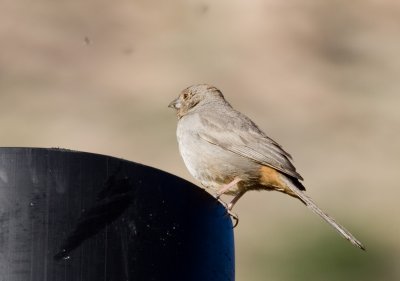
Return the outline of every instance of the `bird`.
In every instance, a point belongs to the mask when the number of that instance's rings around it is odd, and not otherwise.
[[[346,239],[358,248],[365,250],[364,245],[347,230],[317,206],[315,202],[306,194],[302,176],[297,171],[291,160],[291,155],[279,144],[262,131],[250,118],[233,108],[218,88],[207,84],[197,84],[186,88],[168,106],[175,109],[178,120],[176,133],[180,154],[190,174],[206,189],[216,194],[217,198],[224,194],[234,196],[227,206],[229,212],[242,196],[248,191],[257,190],[278,191],[298,199],[329,224]]]

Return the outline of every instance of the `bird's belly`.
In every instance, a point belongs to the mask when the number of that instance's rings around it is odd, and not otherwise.
[[[245,182],[250,182],[251,178],[256,178],[255,174],[253,175],[252,171],[256,172],[258,170],[256,164],[250,160],[208,142],[202,139],[194,133],[178,136],[179,150],[186,166],[191,175],[202,183],[202,185],[215,191],[221,188],[221,185],[229,183],[237,177],[241,178]],[[233,189],[231,193],[236,193],[235,189]]]

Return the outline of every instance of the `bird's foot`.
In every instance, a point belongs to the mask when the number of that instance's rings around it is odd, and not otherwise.
[[[227,213],[231,218],[233,221],[233,228],[234,228],[238,225],[239,221],[239,219],[238,215],[234,213],[228,209],[227,208]]]
[[[224,206],[226,211],[226,214],[230,216],[233,221],[233,228],[234,228],[238,225],[239,221],[239,218],[237,214],[232,212],[231,210],[233,206],[232,203],[227,204],[227,203],[220,199],[219,197],[215,196],[218,202]]]
[[[226,214],[224,215],[229,215],[233,222],[233,228],[234,228],[238,225],[239,221],[239,218],[237,214],[233,212],[229,209],[228,208],[226,203],[224,201],[223,204],[225,206]]]

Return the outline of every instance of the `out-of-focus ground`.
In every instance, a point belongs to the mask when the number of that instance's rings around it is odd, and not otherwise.
[[[176,118],[167,105],[184,88],[194,83],[207,82],[219,87],[233,106],[245,113],[292,154],[310,195],[349,229],[366,245],[368,252],[363,252],[351,246],[297,201],[280,194],[267,192],[247,194],[235,208],[241,220],[235,231],[237,280],[400,280],[400,187],[400,1],[295,0],[243,1],[236,0],[208,1],[133,1],[94,1],[4,0],[0,5],[0,146],[62,147],[111,155],[158,167],[192,181],[179,156],[175,136]]]

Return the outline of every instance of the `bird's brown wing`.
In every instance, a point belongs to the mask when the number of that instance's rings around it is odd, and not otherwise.
[[[268,137],[248,118],[235,110],[235,114],[227,117],[228,122],[223,122],[224,126],[212,120],[219,120],[216,118],[210,118],[209,114],[203,115],[200,119],[206,129],[198,132],[199,137],[210,143],[221,147],[227,150],[252,160],[260,164],[271,167],[283,173],[299,180],[303,179],[290,161],[290,155],[277,143]]]

